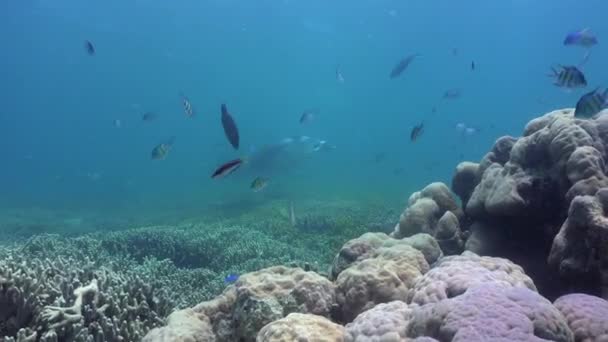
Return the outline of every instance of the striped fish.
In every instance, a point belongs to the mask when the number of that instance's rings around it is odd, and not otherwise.
[[[587,82],[583,73],[575,66],[561,66],[561,65],[556,68],[551,68],[552,72],[549,76],[555,78],[554,85],[559,87],[563,87],[571,89],[574,88],[582,88],[587,86]]]
[[[576,105],[575,112],[574,116],[580,118],[590,118],[594,116],[604,109],[608,107],[608,89],[602,89],[598,87],[594,90],[590,92],[583,95],[578,101]]]
[[[180,95],[185,114],[186,114],[186,116],[190,118],[194,116],[195,114],[195,112],[193,107],[189,99],[182,93],[180,93]]]

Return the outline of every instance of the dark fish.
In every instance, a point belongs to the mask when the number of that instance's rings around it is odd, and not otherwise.
[[[552,74],[547,76],[555,78],[554,84],[555,86],[569,88],[569,89],[576,88],[587,87],[587,82],[583,73],[575,66],[561,66],[561,65],[556,68],[551,68]]]
[[[96,52],[94,45],[90,41],[86,40],[84,44],[85,50],[89,56],[94,56]]]
[[[404,172],[404,168],[400,167],[396,167],[393,171],[393,174],[396,175],[400,175]]]
[[[224,177],[232,173],[238,169],[242,164],[243,160],[239,158],[232,160],[223,164],[217,168],[211,176],[211,178],[219,178]]]
[[[471,70],[475,70],[475,68],[476,66],[474,61],[471,61]]]
[[[303,112],[299,120],[300,124],[305,124],[311,122],[314,118],[317,113],[318,115],[319,110],[317,109],[311,109]]]
[[[431,111],[432,113],[436,113],[437,112],[437,108],[435,106],[433,107],[432,107]]]
[[[416,57],[421,56],[418,54],[413,54],[404,58],[397,63],[392,70],[390,74],[390,78],[392,79],[398,77],[401,73],[407,69],[407,68]]]
[[[254,179],[255,180],[251,183],[250,187],[253,191],[254,192],[258,192],[264,189],[267,185],[268,184],[268,180],[264,178],[260,177],[258,177]]]
[[[379,163],[385,160],[386,156],[386,154],[382,152],[378,153],[377,152],[374,156],[374,162]]]
[[[142,121],[147,122],[155,120],[158,117],[156,113],[150,112],[145,112],[142,116]]]
[[[458,48],[452,48],[451,51],[453,56],[458,56],[459,50]]]
[[[574,116],[581,118],[588,118],[592,117],[604,109],[608,107],[608,89],[603,89],[597,88],[590,92],[583,95],[578,101],[576,105]]]
[[[194,108],[193,107],[189,99],[182,93],[180,93],[180,95],[185,114],[189,118],[193,117],[195,114]]]
[[[227,138],[230,143],[234,148],[238,150],[239,146],[239,134],[237,126],[233,118],[228,111],[226,105],[222,103],[221,108],[221,119],[224,131]]]
[[[234,274],[230,273],[232,274],[228,274],[224,279],[225,284],[231,284],[235,282],[239,279],[239,275],[238,274]]]
[[[410,139],[413,143],[414,142],[420,137],[423,132],[424,127],[424,123],[423,122],[413,127],[410,134]]]
[[[567,46],[570,45],[574,45],[589,48],[599,43],[598,42],[597,38],[591,31],[587,28],[582,30],[568,33],[565,39],[563,44]]]
[[[171,149],[174,143],[175,137],[171,137],[165,142],[161,143],[154,147],[151,153],[151,159],[156,160],[164,160],[167,156]]]
[[[452,88],[445,91],[442,97],[445,99],[456,99],[461,97],[462,93],[460,89],[456,88]]]

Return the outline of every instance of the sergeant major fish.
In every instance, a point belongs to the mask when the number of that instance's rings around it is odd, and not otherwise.
[[[587,82],[583,73],[575,66],[562,66],[560,65],[555,68],[551,68],[552,73],[547,76],[555,78],[554,85],[560,87],[571,89],[576,88],[582,88],[587,86]]]
[[[592,91],[583,95],[578,101],[576,105],[574,116],[581,118],[590,118],[594,116],[600,112],[604,109],[608,107],[608,89],[603,89],[597,88]]]

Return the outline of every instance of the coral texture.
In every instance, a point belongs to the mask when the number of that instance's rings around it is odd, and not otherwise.
[[[554,302],[554,306],[564,315],[575,337],[575,341],[579,342],[596,341],[608,341],[608,301],[604,300],[600,298],[584,294],[569,294],[559,298]]]
[[[324,317],[310,314],[291,313],[287,317],[280,319],[268,324],[261,329],[257,337],[256,342],[288,342],[295,341],[338,342],[344,341],[344,327],[334,323]]]
[[[442,183],[431,183],[422,190],[411,195],[408,202],[408,206],[402,214],[399,223],[391,235],[396,238],[401,238],[410,236],[419,233],[424,233],[429,234],[435,238],[441,247],[442,251],[446,254],[457,254],[461,252],[464,246],[464,237],[460,228],[459,218],[463,215],[460,208],[457,204],[448,187]]]

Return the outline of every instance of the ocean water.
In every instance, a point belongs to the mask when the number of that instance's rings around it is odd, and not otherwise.
[[[108,217],[159,218],[165,210],[173,217],[186,217],[213,205],[263,201],[269,197],[297,199],[384,199],[402,207],[410,193],[433,181],[449,182],[455,165],[461,160],[479,160],[498,136],[518,135],[528,120],[552,109],[573,106],[582,92],[566,93],[553,86],[546,75],[551,65],[579,63],[585,50],[561,44],[567,31],[589,27],[601,38],[606,31],[604,1],[584,1],[445,1],[370,1],[268,0],[142,1],[10,0],[0,3],[0,95],[0,140],[3,151],[0,171],[1,209],[82,212]],[[217,165],[288,137],[303,135],[323,139],[336,146],[332,151],[312,153],[297,151],[265,166],[264,175],[245,167],[223,180],[210,179]],[[225,102],[239,125],[241,148],[236,152],[227,142],[220,123],[220,104]],[[602,61],[607,52],[602,43],[595,47],[585,68],[590,87],[606,82]],[[165,161],[150,160],[151,148],[174,135],[177,140]],[[398,60],[415,52],[421,54],[399,78],[389,79],[388,74]],[[257,175],[271,179],[266,191],[254,194],[248,187]],[[178,93],[186,93],[196,110],[195,118],[185,117]],[[313,122],[301,126],[299,115],[309,107],[321,110]],[[411,128],[424,121],[424,133],[414,144],[408,139]],[[453,100],[442,100],[444,90],[459,87],[463,96]],[[459,122],[478,129],[474,135],[464,136],[455,128]],[[158,113],[158,119],[144,124],[140,117],[145,110]],[[93,42],[97,53],[90,57],[83,48],[86,40]],[[339,64],[345,82],[336,81],[335,71]],[[122,128],[114,127],[113,120],[121,120]]]

